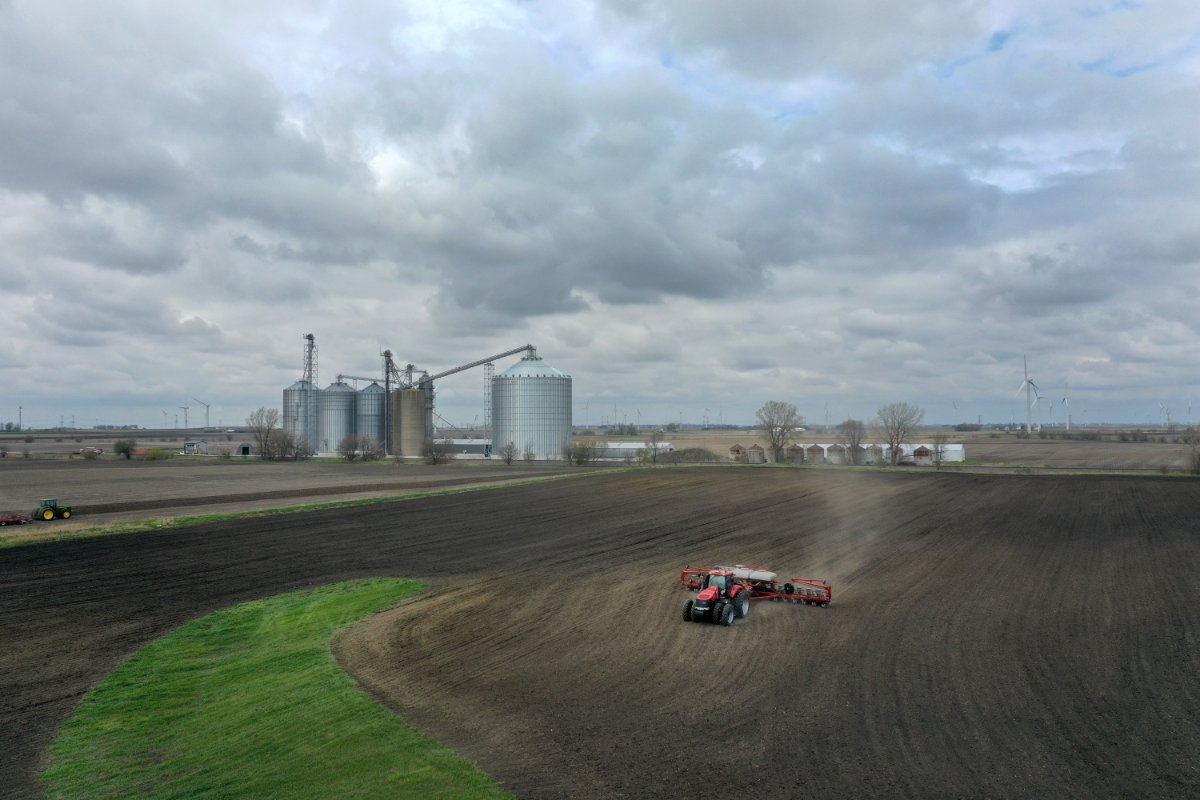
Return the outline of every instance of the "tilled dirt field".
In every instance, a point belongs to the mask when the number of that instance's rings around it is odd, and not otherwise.
[[[142,644],[196,616],[250,598],[366,574],[426,578],[430,594],[349,631],[337,644],[338,658],[362,683],[407,719],[473,760],[521,798],[678,796],[711,790],[760,796],[1183,797],[1200,794],[1200,608],[1200,482],[1090,477],[1031,477],[700,468],[610,474],[383,506],[232,522],[168,532],[72,541],[0,552],[0,787],[13,796],[35,795],[44,749],[84,692]],[[730,629],[680,620],[687,593],[673,584],[681,563],[731,560],[766,564],[795,575],[830,578],[835,591],[831,608],[761,603]]]
[[[75,509],[72,522],[56,521],[52,526],[25,526],[0,528],[0,536],[31,538],[43,533],[88,527],[126,520],[272,508],[369,497],[396,496],[534,478],[571,470],[559,465],[460,462],[433,467],[413,464],[399,466],[389,462],[362,463],[233,461],[194,458],[162,462],[111,460],[102,461],[64,460],[0,461],[0,512],[28,514],[42,497],[54,497]]]

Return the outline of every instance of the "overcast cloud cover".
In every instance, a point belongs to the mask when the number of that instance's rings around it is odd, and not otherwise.
[[[321,386],[339,373],[376,374],[382,348],[434,372],[530,342],[548,362],[574,377],[576,423],[618,419],[748,422],[766,399],[790,400],[813,422],[870,417],[881,403],[902,400],[925,406],[929,422],[1023,420],[1021,354],[1048,399],[1059,400],[1069,377],[1075,421],[1157,421],[1161,401],[1183,422],[1200,380],[1200,8],[1194,0],[1033,2],[624,0],[343,2],[83,2],[0,0],[0,423],[23,411],[26,425],[162,422],[199,398],[213,404],[212,422],[239,423],[258,405],[280,406],[282,389],[300,376],[304,332],[317,335]],[[482,413],[483,377],[478,369],[440,382],[439,414],[461,424]]]

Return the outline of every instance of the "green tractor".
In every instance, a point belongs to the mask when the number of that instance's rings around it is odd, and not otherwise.
[[[56,499],[41,499],[39,507],[31,516],[36,520],[50,521],[57,517],[61,519],[69,519],[72,514],[72,507],[59,505]]]

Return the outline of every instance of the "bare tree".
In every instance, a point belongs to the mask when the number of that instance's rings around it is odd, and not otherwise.
[[[1200,475],[1200,432],[1189,426],[1185,435],[1185,440],[1190,444],[1190,448],[1188,460],[1188,465],[1191,473],[1195,475]]]
[[[249,415],[246,420],[247,427],[259,453],[260,458],[270,460],[276,457],[273,451],[276,437],[273,435],[279,423],[279,410],[272,408],[261,407]]]
[[[932,458],[934,465],[937,470],[941,470],[945,459],[946,446],[948,442],[949,438],[948,434],[940,432],[933,436],[932,440],[933,448]]]
[[[896,402],[880,407],[877,412],[877,417],[880,425],[882,436],[890,448],[890,462],[893,467],[898,463],[901,453],[901,446],[911,435],[923,419],[924,415],[924,410],[910,404],[901,402]]]
[[[427,439],[423,444],[421,450],[421,454],[427,464],[436,465],[446,461],[453,460],[455,455],[450,442],[444,439],[440,440]]]
[[[650,455],[651,462],[656,464],[659,451],[665,439],[665,433],[660,429],[656,429],[650,433],[645,443],[646,449]]]
[[[594,461],[598,454],[598,444],[593,440],[577,440],[569,447],[569,460],[577,465],[587,465]]]
[[[279,435],[278,457],[290,460],[306,460],[311,456],[312,450],[305,437],[299,437],[294,434],[280,430]]]
[[[518,454],[516,446],[513,442],[508,442],[500,448],[498,455],[503,461],[505,465],[512,465]]]
[[[858,464],[862,453],[862,444],[865,438],[866,426],[862,421],[848,418],[838,425],[839,439],[846,448],[849,454],[851,464]]]
[[[337,445],[337,452],[340,457],[344,458],[347,462],[351,462],[358,458],[360,454],[360,438],[356,435],[352,434],[344,437]]]
[[[523,460],[527,463],[534,461],[536,456],[535,444],[532,440],[526,442],[522,454]]]
[[[756,413],[761,429],[766,437],[775,463],[780,463],[784,461],[786,448],[791,441],[796,429],[803,425],[803,420],[794,404],[778,401],[767,401]]]
[[[381,442],[370,437],[363,436],[359,437],[360,455],[363,461],[377,461],[386,458],[386,450]]]

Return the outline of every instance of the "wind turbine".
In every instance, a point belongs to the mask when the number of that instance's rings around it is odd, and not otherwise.
[[[164,422],[163,426],[165,430],[168,426],[167,427],[168,417],[168,413],[166,410],[162,410],[164,421]]]
[[[204,406],[205,412],[205,430],[209,429],[209,411],[211,404],[205,402],[193,397],[192,399],[197,402]]]
[[[1065,409],[1066,421],[1066,431],[1069,432],[1071,423],[1069,387],[1069,376],[1066,380],[1066,384],[1065,393],[1061,401]]]
[[[188,430],[188,414],[189,406],[181,406],[177,407],[184,411],[184,430]]]
[[[1165,419],[1167,429],[1170,430],[1172,424],[1171,409],[1166,407],[1163,403],[1159,403],[1161,417]]]
[[[1042,429],[1042,415],[1041,413],[1042,403],[1046,398],[1042,396],[1035,385],[1033,385],[1034,398],[1034,402],[1037,408],[1038,422],[1036,430],[1040,433]]]
[[[1032,415],[1033,397],[1037,392],[1037,387],[1028,374],[1027,357],[1023,355],[1024,371],[1024,380],[1015,394],[1019,395],[1022,390],[1026,391],[1027,407],[1027,413],[1026,434],[1032,434]]]

